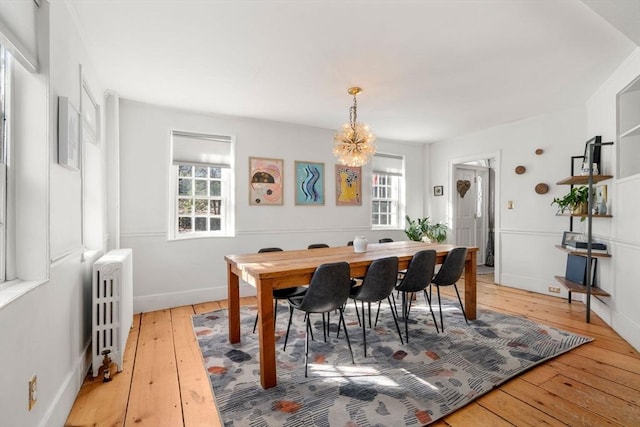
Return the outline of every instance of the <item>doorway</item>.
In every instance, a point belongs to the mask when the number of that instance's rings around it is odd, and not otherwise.
[[[455,244],[463,246],[475,246],[479,248],[477,260],[479,266],[495,267],[496,249],[494,236],[496,220],[495,216],[496,186],[496,156],[481,159],[469,160],[463,160],[453,163],[451,172],[452,182],[451,218],[452,220]]]

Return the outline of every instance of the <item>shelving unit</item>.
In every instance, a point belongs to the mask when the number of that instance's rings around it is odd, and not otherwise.
[[[617,95],[618,139],[618,170],[617,177],[622,178],[640,173],[640,164],[637,160],[640,155],[640,76],[632,82]]]
[[[611,295],[601,289],[594,286],[591,279],[592,263],[594,258],[609,258],[611,255],[592,251],[593,236],[592,235],[592,222],[593,218],[611,218],[611,215],[593,215],[593,209],[594,205],[593,188],[594,184],[613,178],[611,175],[594,175],[592,166],[594,155],[594,149],[604,146],[613,145],[613,142],[607,142],[603,143],[600,136],[596,136],[587,142],[585,151],[586,155],[580,156],[573,156],[571,159],[571,176],[557,182],[557,185],[584,185],[588,186],[588,207],[587,214],[566,214],[570,219],[570,230],[573,230],[573,218],[576,217],[584,218],[587,222],[587,247],[586,251],[572,251],[559,245],[555,246],[570,254],[587,257],[587,261],[585,286],[566,279],[564,276],[555,276],[556,280],[568,290],[568,302],[571,303],[571,299],[572,293],[581,293],[586,294],[586,322],[590,323],[590,304],[592,295],[603,296],[607,297]],[[589,165],[589,175],[574,175],[574,160],[581,158]]]

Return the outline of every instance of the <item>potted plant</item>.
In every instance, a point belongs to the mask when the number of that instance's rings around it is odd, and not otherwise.
[[[417,241],[426,241],[424,240],[440,243],[446,240],[448,227],[443,223],[438,223],[432,224],[429,217],[421,218],[413,220],[406,214],[407,227],[404,232],[410,240]]]
[[[442,223],[436,223],[434,224],[429,224],[428,228],[425,232],[425,235],[433,242],[441,243],[446,240],[448,228],[446,224]]]
[[[405,233],[410,240],[415,241],[421,241],[423,236],[422,225],[424,219],[411,220],[407,214],[406,216],[407,226],[405,230]]]
[[[555,204],[558,205],[559,213],[563,213],[568,210],[574,214],[582,214],[587,213],[588,197],[588,186],[575,186],[566,195],[560,198],[554,198],[551,204]]]

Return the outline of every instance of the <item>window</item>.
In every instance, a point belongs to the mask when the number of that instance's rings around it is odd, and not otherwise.
[[[170,229],[170,235],[175,239],[190,237],[219,236],[234,236],[233,222],[232,171],[231,166],[232,142],[231,137],[225,136],[196,134],[173,131],[172,136],[172,150],[173,160],[172,171],[174,186],[174,193]]]
[[[82,159],[81,175],[82,195],[82,243],[87,250],[102,250],[104,239],[103,213],[104,205],[102,194],[103,183],[102,176],[102,147],[100,121],[100,107],[86,79],[83,67],[81,65],[80,70],[81,94],[80,108],[81,116],[81,137],[82,147],[81,151]]]
[[[7,67],[7,55],[3,47],[0,45],[0,282],[5,281],[6,243],[6,208],[7,170],[6,166],[7,148],[7,128],[6,111],[7,101],[6,97]]]
[[[400,220],[402,216],[404,196],[404,159],[402,156],[390,155],[377,153],[374,157],[373,162],[372,187],[372,228],[397,228],[401,227]]]
[[[226,234],[223,228],[224,222],[223,208],[226,208],[226,202],[222,191],[225,181],[222,167],[209,167],[178,164],[178,201],[177,205],[178,213],[178,234],[200,232],[220,233]]]

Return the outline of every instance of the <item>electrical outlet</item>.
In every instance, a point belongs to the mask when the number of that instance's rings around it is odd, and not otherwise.
[[[28,403],[29,401],[28,406],[29,410],[31,410],[35,404],[37,400],[37,375],[34,374],[29,380],[28,385],[28,391],[29,389],[28,398],[29,398]]]
[[[559,287],[549,286],[548,289],[549,292],[556,293],[560,293],[560,289]]]

